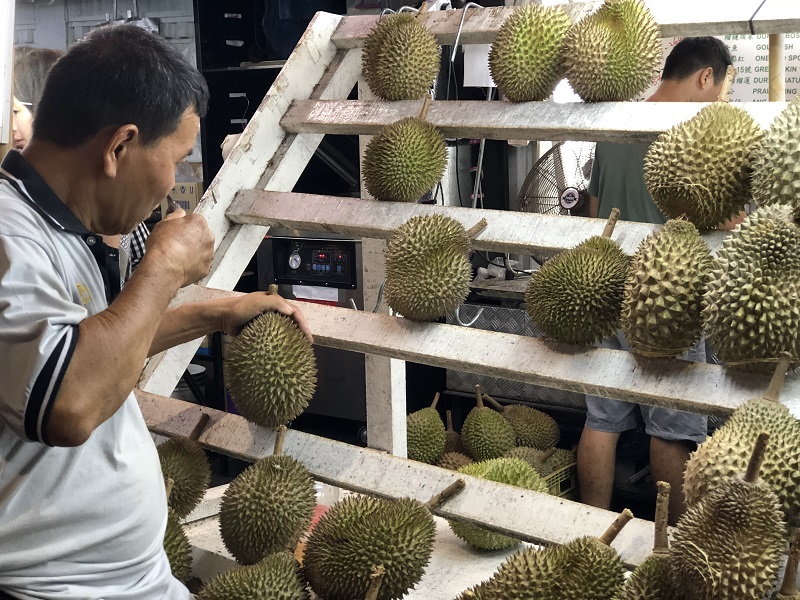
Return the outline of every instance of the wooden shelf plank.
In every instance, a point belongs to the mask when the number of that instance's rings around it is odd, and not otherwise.
[[[726,416],[748,399],[762,395],[770,382],[767,375],[726,369],[722,366],[671,359],[653,359],[618,350],[572,346],[529,337],[437,323],[417,323],[402,318],[341,308],[305,303],[301,308],[319,345],[388,357],[575,392],[716,416]],[[789,376],[782,393],[783,401],[793,409],[800,408],[800,378]],[[236,293],[196,287],[186,288],[183,298],[187,301],[229,296]]]
[[[759,9],[752,21],[753,31],[756,34],[787,33],[793,33],[800,32],[800,3],[783,0],[766,0]]]
[[[446,138],[520,139],[557,141],[564,140],[620,142],[650,142],[667,129],[694,116],[706,103],[633,102],[575,103],[536,102],[524,103],[472,101],[438,101],[432,103],[427,120],[438,127]],[[294,102],[281,121],[281,125],[291,133],[374,135],[387,125],[405,117],[418,115],[422,102],[418,101],[299,100]],[[736,104],[748,111],[762,128],[766,129],[787,104],[782,102],[747,102]]]
[[[781,11],[781,18],[761,18],[761,0],[707,0],[700,2],[693,0],[646,0],[647,4],[660,27],[662,37],[676,37],[739,34],[751,34],[750,19],[755,16],[753,25],[756,33],[779,33],[800,31],[800,12],[795,4],[780,0],[767,0],[776,4],[785,4]],[[466,17],[459,44],[488,44],[494,41],[498,29],[514,9],[510,7],[491,7],[480,9],[470,9]],[[375,15],[345,17],[331,39],[340,48],[353,48],[361,46],[379,18]],[[464,10],[429,12],[421,18],[427,29],[433,33],[441,45],[452,45],[455,41],[463,11]],[[593,11],[602,3],[598,2],[564,4],[564,9],[574,22]]]
[[[470,208],[375,201],[352,198],[254,190],[241,190],[228,211],[228,217],[237,224],[263,225],[314,232],[334,233],[346,236],[389,239],[397,228],[411,218],[418,215],[441,214],[455,219],[469,229],[483,216],[489,224],[474,241],[474,249],[488,251],[549,256],[573,247],[583,240],[602,233],[605,221],[586,218],[492,210],[476,211]],[[614,231],[613,238],[627,254],[633,254],[642,240],[658,229],[658,225],[620,221]],[[716,231],[705,235],[712,249],[719,248],[726,232]]]
[[[430,465],[296,431],[288,430],[284,445],[284,452],[300,461],[318,480],[354,491],[389,498],[410,497],[425,501],[461,477],[467,482],[466,490],[435,511],[440,517],[478,524],[532,543],[563,543],[584,535],[599,535],[615,519],[612,513],[556,497],[462,475]],[[173,436],[186,436],[198,421],[201,411],[209,414],[211,422],[197,441],[204,447],[250,461],[255,461],[272,454],[276,432],[249,423],[242,417],[137,390],[136,394],[147,425],[154,434]],[[629,566],[639,565],[647,556],[652,546],[652,524],[643,520],[635,520],[628,524],[614,544]]]

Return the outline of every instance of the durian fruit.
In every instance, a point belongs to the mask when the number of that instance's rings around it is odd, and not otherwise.
[[[550,96],[563,75],[561,60],[562,46],[571,25],[569,17],[559,8],[532,4],[518,7],[501,26],[489,52],[489,66],[492,77],[499,90],[505,97],[514,102],[537,101],[545,100]]]
[[[800,289],[800,230],[791,220],[791,208],[785,205],[773,205],[760,208],[738,225],[731,236],[727,237],[717,254],[716,265],[708,281],[703,310],[704,325],[710,342],[719,357],[728,365],[757,370],[770,370],[783,352],[789,352],[795,360],[799,360],[800,305],[797,300]]]
[[[363,75],[370,89],[375,95],[384,100],[417,100],[422,98],[430,89],[440,69],[440,48],[434,36],[413,16],[407,13],[399,13],[380,18],[378,23],[365,40],[362,56],[362,69]]]
[[[675,219],[667,222],[664,227],[641,243],[633,259],[628,273],[623,301],[621,324],[626,339],[635,352],[646,356],[661,357],[677,356],[686,352],[699,340],[702,332],[702,302],[713,261],[708,245],[700,236],[695,226],[685,220]]]
[[[576,463],[576,454],[574,450],[569,450],[553,448],[543,451],[533,448],[520,446],[513,448],[506,453],[504,457],[513,458],[518,458],[530,464],[541,476],[545,478],[562,468]]]
[[[363,179],[368,192],[379,201],[415,202],[441,180],[446,166],[447,154],[444,139],[438,129],[425,120],[430,102],[430,95],[423,104],[420,116],[404,118],[385,127],[369,141],[366,147],[362,164]]]
[[[208,581],[199,594],[198,600],[308,600],[310,596],[301,572],[300,566],[290,553],[278,552],[267,556],[256,564],[235,569],[219,574]]]
[[[465,454],[466,452],[462,442],[460,434],[454,430],[452,416],[452,412],[449,410],[446,411],[446,438],[444,452],[444,454],[453,452]]]
[[[315,391],[317,376],[317,368],[312,346],[299,328],[290,317],[273,312],[269,312],[256,317],[240,332],[226,349],[225,364],[225,381],[235,405],[245,418],[263,427],[277,427],[296,417],[304,411]]]
[[[176,513],[172,510],[168,508],[168,518],[163,542],[163,546],[168,559],[173,577],[182,582],[187,581],[191,574],[192,560],[191,545],[184,531],[180,520]]]
[[[795,96],[780,115],[774,121],[759,146],[754,149],[750,159],[752,170],[752,197],[759,206],[778,203],[793,206],[795,219],[800,218],[800,177],[796,175],[800,159],[800,145],[798,145],[797,134],[800,129],[800,96]]]
[[[779,591],[775,596],[775,600],[800,600],[800,593],[797,588],[798,566],[800,559],[800,530],[797,530],[794,536],[788,558],[786,568],[782,585]]]
[[[437,466],[450,470],[458,471],[462,467],[470,464],[474,464],[474,460],[465,454],[457,452],[446,452],[437,463]]]
[[[739,214],[750,200],[750,169],[748,160],[751,152],[759,143],[763,134],[755,120],[744,109],[722,102],[715,102],[705,107],[695,116],[661,134],[649,148],[644,160],[644,181],[656,205],[669,218],[685,217],[702,230],[710,229]]]
[[[436,408],[440,395],[437,391],[431,406],[409,414],[406,421],[407,429],[407,455],[410,459],[434,465],[442,456],[444,452],[446,438],[444,425]]]
[[[478,226],[466,231],[460,223],[452,218],[437,214],[415,216],[397,229],[391,238],[386,256],[386,280],[385,291],[391,308],[410,320],[421,321],[432,321],[443,317],[460,306],[468,294],[471,277],[471,268],[468,258],[471,243],[470,236],[475,235]],[[483,219],[478,225],[486,226]]]
[[[671,554],[671,571],[676,585],[689,600],[763,600],[774,586],[786,542],[786,529],[777,497],[767,484],[758,479],[769,435],[760,433],[744,478],[732,477],[720,483],[682,516],[674,532]]]
[[[619,555],[610,545],[622,529],[634,517],[627,508],[600,538],[588,536],[576,539],[563,546],[551,546],[540,549],[532,547],[519,551],[506,560],[489,580],[462,593],[458,600],[609,600],[616,597],[624,581],[625,569]]]
[[[251,465],[231,482],[224,494],[221,502],[219,520],[221,536],[226,547],[239,563],[250,565],[257,563],[269,554],[294,549],[302,534],[308,531],[316,505],[316,495],[313,479],[304,466],[292,457],[282,455],[282,447],[286,428],[282,426],[278,433],[274,454]]]
[[[736,410],[728,421],[692,454],[687,462],[684,477],[684,492],[687,505],[694,506],[728,479],[744,474],[749,462],[752,448],[761,432],[766,431],[771,435],[770,443],[766,450],[760,476],[778,497],[786,520],[790,528],[800,528],[800,429],[800,423],[778,399],[790,361],[790,356],[784,355],[776,368],[769,386],[763,397],[750,399]]]
[[[413,499],[386,500],[360,496],[349,497],[337,503],[323,515],[312,531],[307,543],[304,559],[306,577],[313,591],[325,600],[347,600],[363,598],[370,585],[376,566],[383,566],[384,572],[377,600],[394,600],[400,598],[421,579],[432,553],[436,529],[431,511],[464,487],[464,480],[459,480],[425,504]]]
[[[539,492],[548,493],[548,488],[541,476],[529,465],[520,459],[508,458],[497,458],[465,466],[459,469],[460,473]],[[450,527],[455,534],[473,547],[486,550],[493,550],[511,547],[518,544],[519,540],[471,524],[449,521]]]
[[[655,541],[652,554],[640,565],[633,572],[626,581],[620,594],[616,600],[682,600],[676,588],[670,572],[670,553],[668,535],[668,513],[670,490],[670,485],[665,482],[657,482],[658,492],[656,503],[655,528]]]
[[[519,404],[511,404],[503,406],[487,394],[483,394],[483,399],[493,405],[503,416],[508,421],[515,433],[517,445],[531,447],[540,450],[546,450],[555,446],[560,441],[560,430],[555,420],[544,412]]]
[[[530,279],[525,296],[526,307],[533,323],[548,337],[564,343],[589,345],[615,333],[618,329],[623,295],[629,260],[618,245],[609,239],[619,216],[619,211],[614,208],[602,236],[591,237],[572,249],[562,253],[547,261]]]
[[[563,56],[566,77],[575,92],[586,102],[611,101],[628,101],[647,89],[655,79],[662,54],[659,29],[650,12],[640,0],[606,0],[597,11],[572,26],[564,43]]]
[[[464,445],[470,456],[479,461],[502,457],[507,452],[516,445],[516,434],[506,419],[499,413],[489,408],[484,406],[480,386],[476,384],[476,407],[472,409],[464,421],[461,434]]]
[[[204,451],[195,441],[185,438],[172,438],[159,445],[157,449],[164,478],[173,480],[173,486],[168,501],[169,506],[173,509],[179,518],[184,518],[200,503],[210,482],[211,471],[209,462]]]

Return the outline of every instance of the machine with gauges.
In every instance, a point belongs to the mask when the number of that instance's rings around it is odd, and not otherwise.
[[[342,289],[357,289],[356,244],[355,240],[349,240],[291,237],[281,237],[277,236],[272,238],[273,267],[275,283],[285,284],[330,287]]]

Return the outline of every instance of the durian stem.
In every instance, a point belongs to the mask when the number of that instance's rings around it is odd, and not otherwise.
[[[419,114],[419,119],[426,120],[432,102],[432,98],[430,94],[426,94],[422,107]]]
[[[598,538],[601,543],[610,546],[628,522],[633,518],[633,514],[627,507],[616,519],[608,529]]]
[[[798,593],[797,586],[798,562],[800,562],[800,529],[795,534],[792,541],[791,549],[789,554],[785,573],[781,588],[779,593],[788,596],[792,596]]]
[[[655,524],[655,538],[653,552],[659,554],[669,554],[668,525],[668,521],[669,503],[671,487],[668,482],[659,481],[657,485],[658,493],[656,501]]]
[[[165,483],[165,489],[167,501],[169,501],[174,485],[174,481],[172,478],[168,478]]]
[[[455,432],[453,425],[452,414],[451,410],[447,410],[446,413],[446,418],[447,432]]]
[[[385,574],[385,569],[382,564],[374,568],[371,576],[371,580],[365,596],[365,600],[377,600],[379,591]]]
[[[193,441],[197,441],[205,429],[210,419],[210,415],[207,413],[202,413],[197,423],[190,433],[187,438]]]
[[[487,394],[483,393],[482,396],[483,400],[487,402],[493,406],[497,410],[501,412],[506,408],[502,405],[492,397]]]
[[[270,284],[268,287],[268,293],[271,295],[277,295],[278,293],[278,285],[276,284]]]
[[[768,388],[763,397],[766,400],[777,402],[779,402],[779,398],[785,379],[787,373],[791,365],[792,358],[790,354],[786,352],[783,352],[773,374]]]
[[[431,408],[436,409],[436,407],[440,398],[440,392],[436,392],[432,403],[431,406]]]
[[[547,450],[537,459],[537,463],[541,465],[545,463],[553,456],[556,451],[556,447],[554,447]]]
[[[764,461],[766,448],[769,440],[769,434],[763,432],[758,435],[744,478],[744,481],[752,483],[758,480],[761,467]]]
[[[465,488],[465,482],[463,479],[459,479],[453,483],[430,499],[425,505],[431,512],[437,508],[442,504],[460,492]]]
[[[617,207],[613,208],[605,226],[602,237],[606,238],[610,238],[612,235],[620,216],[620,211],[616,208]]]
[[[488,225],[488,221],[484,218],[480,218],[482,219],[472,227],[466,232],[468,238],[471,240],[478,236]]]
[[[732,65],[728,65],[723,83],[718,96],[717,101],[725,102],[729,102],[731,90],[735,79],[736,71]]]
[[[475,386],[475,390],[476,402],[477,408],[484,408],[484,406],[480,384],[476,384]]]
[[[286,433],[287,429],[285,425],[281,425],[277,431],[273,454],[273,455],[278,456],[283,454],[283,447]]]

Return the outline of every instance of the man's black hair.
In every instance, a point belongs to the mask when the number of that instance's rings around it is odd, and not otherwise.
[[[682,81],[697,71],[712,66],[715,85],[719,85],[725,77],[727,67],[732,64],[732,57],[726,45],[718,39],[713,37],[689,37],[681,40],[672,50],[666,60],[661,79]]]
[[[209,91],[201,74],[187,63],[180,54],[163,39],[134,25],[113,25],[96,29],[71,47],[50,71],[33,123],[34,138],[69,148],[77,147],[107,128],[116,128],[129,123],[138,126],[142,145],[149,145],[176,130],[185,111],[192,106],[202,118],[207,110]]]

